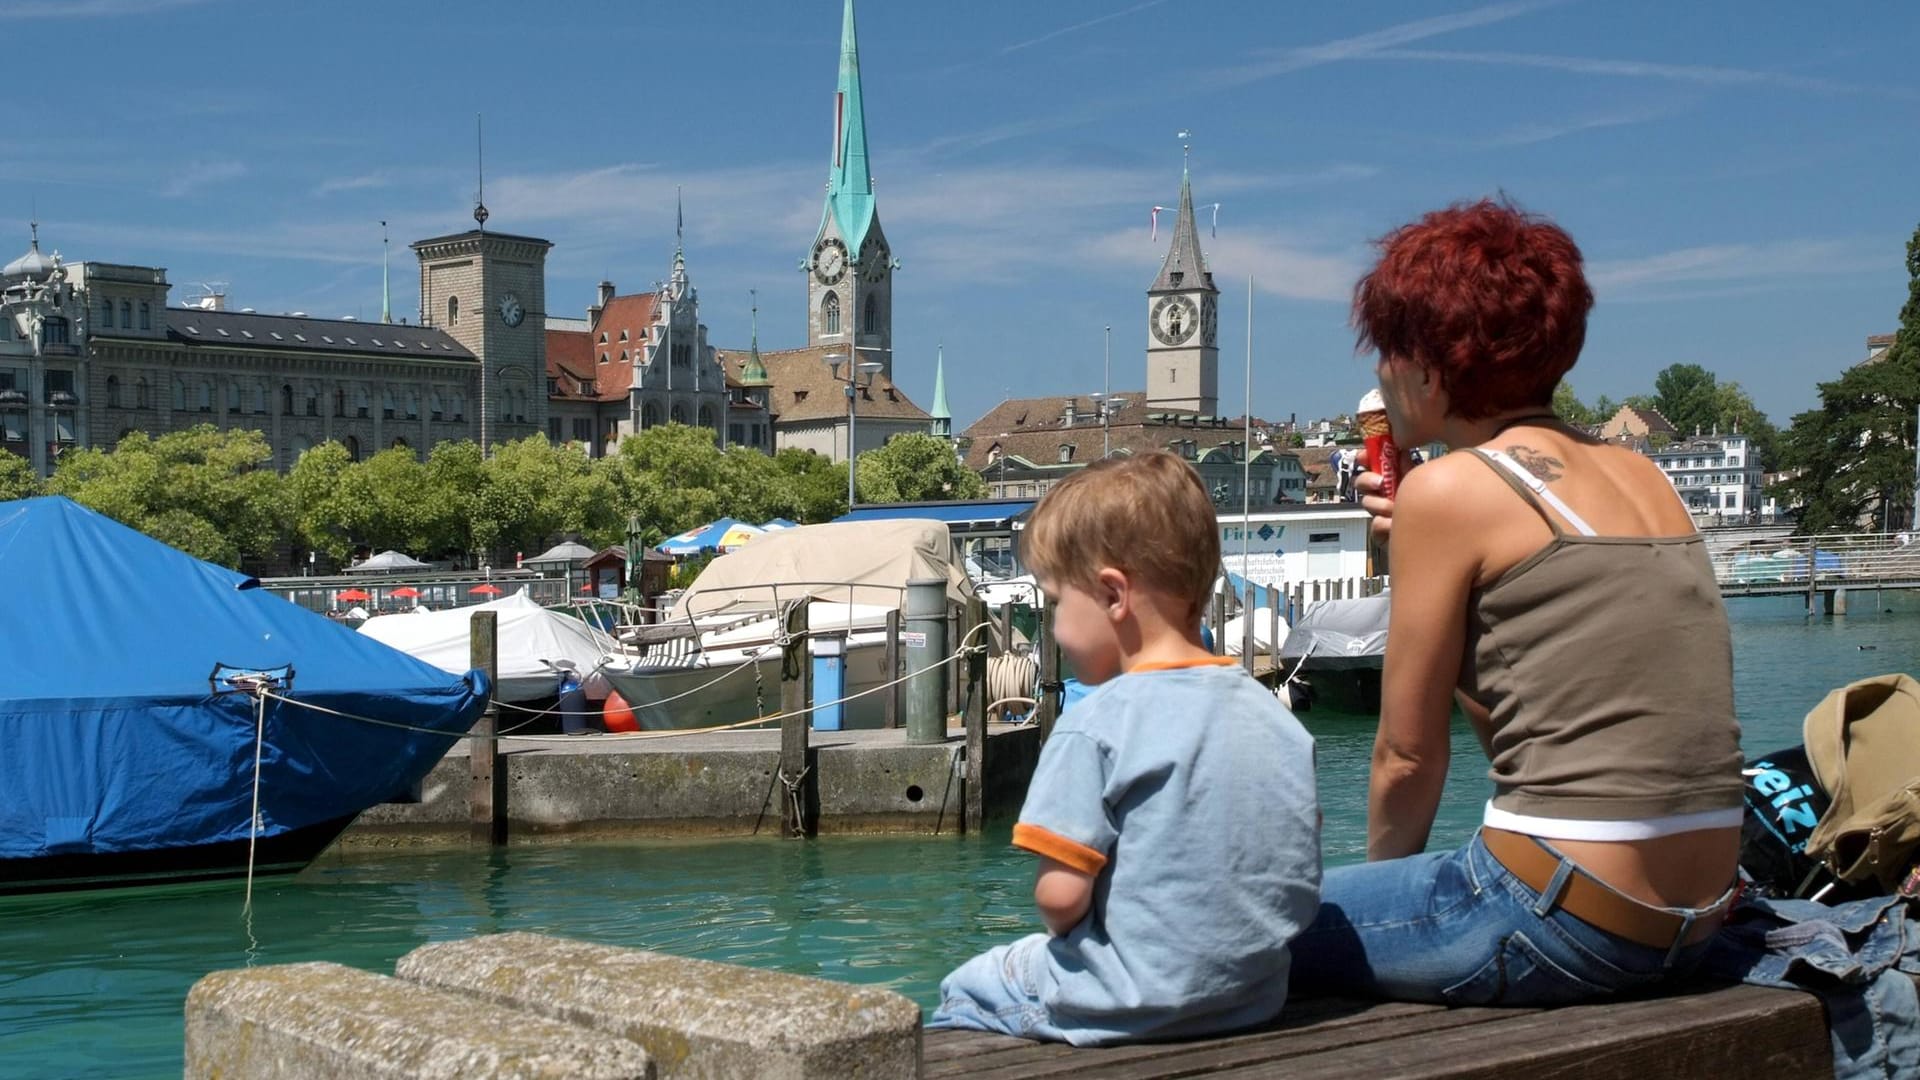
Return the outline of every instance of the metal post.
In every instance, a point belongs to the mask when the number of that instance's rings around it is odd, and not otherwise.
[[[1815,565],[1816,553],[1816,539],[1810,535],[1807,542],[1807,550],[1808,564],[1806,570],[1807,577],[1806,586],[1806,609],[1809,616],[1813,615],[1816,611]]]
[[[1060,709],[1060,663],[1058,645],[1052,634],[1051,606],[1042,604],[1037,608],[1037,625],[1039,665],[1039,689],[1036,707],[1036,722],[1039,726],[1043,743],[1049,738]]]
[[[1245,598],[1242,608],[1243,631],[1242,636],[1242,665],[1248,674],[1253,674],[1255,669],[1256,636],[1255,631],[1255,589],[1252,583],[1248,582],[1245,589]]]
[[[901,678],[901,644],[902,612],[897,608],[887,612],[885,648],[883,667],[885,681],[892,681]],[[885,713],[884,726],[889,729],[899,728],[901,724],[903,690],[901,683],[896,682],[887,692],[884,703]]]
[[[1224,638],[1227,605],[1226,600],[1227,588],[1223,586],[1215,590],[1211,600],[1211,612],[1210,621],[1213,640],[1213,655],[1225,655],[1227,650]]]
[[[803,837],[813,832],[814,812],[809,739],[810,666],[808,662],[808,603],[803,600],[790,605],[786,618],[788,643],[783,650],[781,698],[781,742],[775,793],[780,802],[784,836]]]
[[[1270,610],[1270,637],[1268,649],[1272,669],[1277,672],[1281,665],[1282,623],[1280,594],[1276,585],[1272,595],[1273,605]]]
[[[969,683],[965,725],[965,765],[964,806],[961,831],[983,828],[984,784],[984,763],[986,739],[987,685],[987,648],[974,648],[967,657]],[[975,636],[972,631],[988,621],[984,601],[976,597],[968,602],[966,622],[969,632],[966,639],[976,645],[985,645],[985,636]]]
[[[847,449],[848,485],[848,497],[849,511],[856,503],[855,468],[856,447],[855,438],[855,378],[857,371],[857,352],[850,350],[848,359],[849,369],[846,391],[848,410],[848,445]]]
[[[502,846],[507,840],[506,770],[500,756],[497,739],[498,715],[497,612],[485,611],[472,614],[470,624],[470,666],[486,672],[491,690],[488,703],[474,729],[470,752],[470,836],[474,840]]]
[[[905,685],[905,719],[908,744],[927,744],[943,742],[946,737],[946,721],[951,667],[944,662],[948,652],[946,582],[941,578],[912,579],[906,585],[905,630],[900,634],[907,675],[912,676]]]

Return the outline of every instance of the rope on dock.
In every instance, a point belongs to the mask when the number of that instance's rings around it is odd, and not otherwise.
[[[818,703],[792,711],[764,715],[735,723],[699,728],[623,733],[596,733],[586,736],[559,737],[574,741],[585,739],[638,740],[676,737],[733,730],[771,723],[789,716],[805,716],[821,709],[859,699],[920,677],[987,648],[985,644],[968,644],[969,640],[991,624],[981,623],[968,632],[950,655],[922,669],[832,701]],[[284,696],[264,687],[260,692],[262,696],[315,712],[377,726],[418,733],[448,737],[449,733],[439,729],[353,714]],[[540,742],[551,742],[556,736],[510,736],[503,733],[488,735],[462,733],[450,735],[456,739]]]

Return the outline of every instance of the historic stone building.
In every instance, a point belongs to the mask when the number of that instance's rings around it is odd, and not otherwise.
[[[544,301],[544,241],[476,231],[415,244],[422,257],[423,306],[448,325],[426,325],[227,310],[222,297],[209,297],[192,307],[168,307],[170,288],[164,269],[88,261],[65,265],[33,248],[0,272],[0,310],[14,329],[0,339],[0,448],[28,458],[40,475],[50,473],[62,452],[81,447],[110,448],[129,431],[160,434],[204,424],[262,431],[272,448],[275,467],[288,469],[305,449],[328,440],[341,442],[356,459],[395,445],[423,454],[442,439],[497,442],[543,431],[547,398],[530,374],[545,368],[544,338],[535,330]]]

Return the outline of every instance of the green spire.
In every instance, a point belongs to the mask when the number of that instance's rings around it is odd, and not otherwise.
[[[757,291],[749,291],[754,300],[752,310],[752,335],[749,355],[742,368],[741,383],[748,385],[766,385],[770,380],[759,353],[757,341]]]
[[[873,188],[869,171],[853,0],[845,0],[838,84],[835,99],[835,136],[831,169],[821,231],[825,231],[827,219],[831,215],[850,253],[858,253],[874,216]]]
[[[934,419],[933,432],[936,436],[945,437],[951,433],[951,413],[947,402],[944,375],[943,344],[937,350],[935,387],[930,415]]]

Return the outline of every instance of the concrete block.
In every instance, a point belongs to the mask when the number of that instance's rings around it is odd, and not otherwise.
[[[629,1039],[647,1048],[663,1078],[755,1077],[761,1080],[877,1080],[919,1076],[921,1053],[921,1014],[914,1002],[890,991],[757,969],[523,933],[511,933],[422,946],[401,959],[395,970],[402,978],[481,997],[490,1001]]]
[[[589,1078],[649,1080],[658,1074],[643,1047],[611,1034],[525,1014],[484,1001],[330,963],[304,963],[212,972],[195,983],[186,1000],[186,1078],[240,1077],[291,1080],[394,1080],[401,1078]]]

